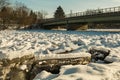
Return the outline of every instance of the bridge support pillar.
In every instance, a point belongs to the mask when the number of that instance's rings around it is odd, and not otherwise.
[[[66,27],[68,30],[69,24],[68,19],[66,22]]]
[[[80,26],[75,30],[84,30],[88,29],[88,24],[85,24]]]
[[[73,24],[69,25],[70,26],[66,29],[69,30],[79,30],[77,31],[81,30],[85,30],[88,29],[88,24]]]

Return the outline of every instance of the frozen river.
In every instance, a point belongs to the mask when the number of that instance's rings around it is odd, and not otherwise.
[[[44,71],[37,75],[34,80],[97,80],[120,80],[120,36],[120,32],[111,32],[91,31],[60,31],[40,30],[22,30],[18,31],[12,30],[6,30],[4,31],[0,31],[0,59],[6,59],[4,58],[12,59],[26,55],[33,54],[39,58],[40,59],[58,58],[62,58],[63,56],[59,55],[59,53],[69,52],[67,53],[71,55],[69,56],[64,56],[64,59],[66,57],[75,57],[79,54],[83,53],[87,55],[89,49],[93,47],[103,48],[108,49],[111,51],[109,56],[107,57],[113,60],[113,63],[109,64],[93,63],[91,63],[87,65],[78,65],[74,66],[70,65],[61,67],[60,72],[60,74],[52,74],[48,72]],[[89,79],[86,77],[85,76],[85,75],[89,77]]]
[[[114,49],[120,48],[120,32],[110,32],[92,31],[60,31],[42,30],[21,30],[17,31],[13,30],[14,31],[7,30],[5,31],[0,31],[0,52],[8,55],[7,56],[7,57],[12,58],[10,59],[17,57],[18,54],[24,52],[24,54],[25,54],[30,51],[31,53],[39,55],[39,54],[43,55],[41,54],[56,53],[60,53],[68,51],[81,52],[85,52],[92,47],[96,46],[99,47],[112,48],[116,48]],[[14,52],[14,56],[12,55],[11,57],[11,53],[13,54]],[[5,58],[6,56],[4,56],[0,58]],[[8,53],[9,51],[9,55]]]

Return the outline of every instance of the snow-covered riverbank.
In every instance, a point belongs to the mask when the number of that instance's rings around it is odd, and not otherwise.
[[[88,29],[88,31],[101,31],[104,32],[102,31],[107,32],[120,32],[120,29]]]
[[[111,52],[110,56],[107,57],[115,61],[111,64],[95,63],[91,63],[87,65],[79,65],[73,66],[69,65],[67,66],[63,66],[60,71],[60,74],[56,74],[56,75],[49,73],[45,71],[41,72],[39,76],[38,74],[34,80],[57,80],[96,80],[96,77],[98,78],[97,80],[119,80],[120,78],[120,68],[119,70],[120,64],[119,65],[120,61],[120,32],[97,32],[93,31],[89,32],[81,31],[83,32],[77,32],[71,31],[73,32],[57,31],[14,31],[10,31],[6,30],[8,31],[0,31],[0,59],[12,59],[25,56],[25,55],[29,55],[31,54],[36,56],[37,58],[42,59],[56,58],[56,57],[60,58],[67,57],[73,57],[73,53],[75,57],[78,56],[79,53],[83,53],[87,55],[88,51],[91,47],[99,47],[107,49],[109,49]],[[60,53],[67,53],[66,52],[71,54],[70,56],[62,55],[61,57]],[[89,76],[89,79],[87,77],[85,76]]]

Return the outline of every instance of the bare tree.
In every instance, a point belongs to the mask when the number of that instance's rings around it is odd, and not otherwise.
[[[37,19],[43,19],[43,14],[41,12],[37,12],[36,11]]]
[[[9,1],[7,0],[0,0],[0,9],[8,5],[9,5]]]
[[[85,12],[86,14],[87,15],[91,15],[103,13],[102,9],[97,8],[99,9],[95,10],[89,9]]]
[[[40,12],[42,15],[43,19],[45,19],[48,14],[45,10],[41,10]]]

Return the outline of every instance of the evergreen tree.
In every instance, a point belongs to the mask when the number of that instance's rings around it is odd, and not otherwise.
[[[65,14],[61,6],[59,6],[55,12],[54,14],[54,18],[57,19],[61,19],[65,18]]]

